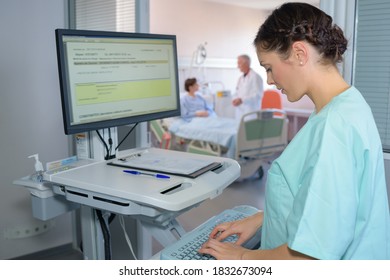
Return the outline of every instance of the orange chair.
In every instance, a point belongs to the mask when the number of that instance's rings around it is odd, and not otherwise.
[[[282,102],[281,95],[278,91],[271,89],[267,89],[269,90],[265,90],[263,96],[262,100],[261,109],[282,109]]]

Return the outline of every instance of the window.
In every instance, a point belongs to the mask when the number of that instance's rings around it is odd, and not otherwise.
[[[357,0],[357,9],[356,42],[355,41],[356,53],[353,80],[354,85],[360,90],[371,107],[381,137],[383,148],[386,152],[390,152],[390,54],[389,50],[390,40],[390,2],[386,0]]]
[[[71,26],[73,26],[77,29],[113,31],[130,32],[136,32],[136,0],[74,0],[70,6],[71,22]]]

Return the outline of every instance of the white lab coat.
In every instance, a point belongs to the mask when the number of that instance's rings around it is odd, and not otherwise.
[[[250,70],[246,76],[242,75],[239,79],[237,85],[235,94],[231,97],[234,99],[237,98],[241,98],[243,103],[236,107],[236,111],[235,115],[237,120],[241,119],[241,115],[258,110],[260,110],[262,95],[263,97],[263,81],[259,74],[257,74],[254,70],[250,69]]]

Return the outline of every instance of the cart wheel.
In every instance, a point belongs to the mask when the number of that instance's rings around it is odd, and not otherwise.
[[[262,166],[260,166],[258,170],[259,179],[263,179],[262,178],[264,175],[264,170]]]

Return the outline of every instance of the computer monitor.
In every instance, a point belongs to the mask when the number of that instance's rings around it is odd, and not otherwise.
[[[180,101],[178,78],[176,35],[149,34],[99,31],[92,31],[65,29],[56,29],[56,38],[57,54],[64,129],[66,135],[152,120],[180,115]]]

